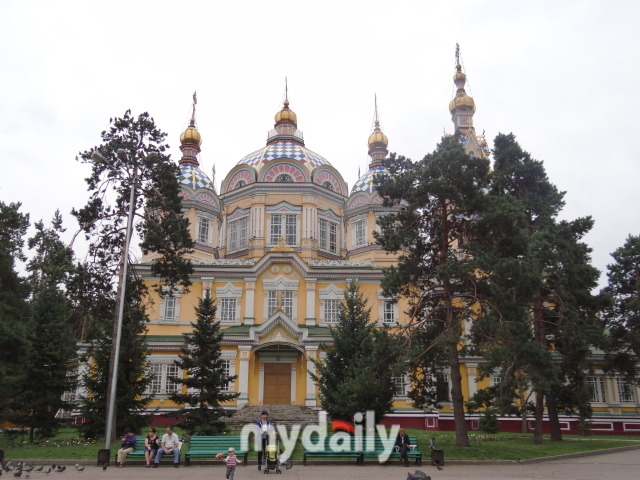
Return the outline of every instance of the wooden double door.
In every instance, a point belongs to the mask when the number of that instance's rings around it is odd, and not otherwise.
[[[291,404],[291,363],[264,363],[264,395],[263,404]]]

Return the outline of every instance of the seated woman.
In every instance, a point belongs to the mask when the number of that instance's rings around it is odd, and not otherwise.
[[[147,436],[145,439],[145,467],[148,468],[151,466],[151,463],[155,457],[159,448],[159,438],[157,437],[155,428],[150,428]]]
[[[131,428],[125,428],[125,435],[122,439],[122,444],[121,448],[117,451],[116,466],[122,468],[127,454],[135,449],[136,440],[136,436],[132,434]]]

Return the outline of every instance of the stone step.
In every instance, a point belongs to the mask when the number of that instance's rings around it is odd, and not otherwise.
[[[233,417],[229,418],[226,423],[232,428],[240,428],[247,424],[255,424],[260,418],[262,410],[266,410],[269,414],[269,417],[274,424],[290,426],[296,424],[300,425],[303,427],[308,424],[314,424],[318,423],[318,409],[303,406],[291,405],[254,405],[250,406],[246,406],[234,413]]]

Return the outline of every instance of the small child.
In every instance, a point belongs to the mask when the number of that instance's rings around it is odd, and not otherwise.
[[[235,449],[231,446],[228,450],[228,456],[224,460],[227,466],[225,479],[230,480],[234,480],[234,476],[236,464],[243,462],[237,458],[235,454]],[[215,458],[218,459],[222,458],[224,454],[222,453],[218,453]]]

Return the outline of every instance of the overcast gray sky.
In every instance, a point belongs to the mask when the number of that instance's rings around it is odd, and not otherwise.
[[[586,239],[593,249],[593,264],[604,273],[612,252],[623,244],[629,234],[640,235],[639,207],[640,149],[637,144],[639,97],[637,83],[640,71],[640,1],[363,1],[138,1],[2,0],[0,4],[0,199],[5,202],[20,201],[33,220],[49,221],[57,208],[63,213],[69,235],[78,228],[68,211],[86,202],[85,167],[74,160],[78,152],[97,145],[110,117],[121,116],[128,107],[136,114],[148,111],[168,137],[173,159],[180,159],[179,136],[190,119],[192,92],[198,90],[197,123],[203,139],[200,163],[207,174],[215,164],[218,184],[239,159],[264,145],[284,96],[284,77],[288,76],[289,98],[308,148],[324,156],[341,171],[350,188],[368,165],[367,140],[372,128],[375,93],[383,130],[388,137],[390,150],[417,160],[434,149],[444,131],[453,132],[448,103],[454,94],[455,44],[460,43],[463,66],[468,78],[467,91],[476,101],[475,127],[491,141],[499,133],[513,132],[524,149],[543,162],[551,181],[567,193],[562,219],[593,215],[596,225]]]

